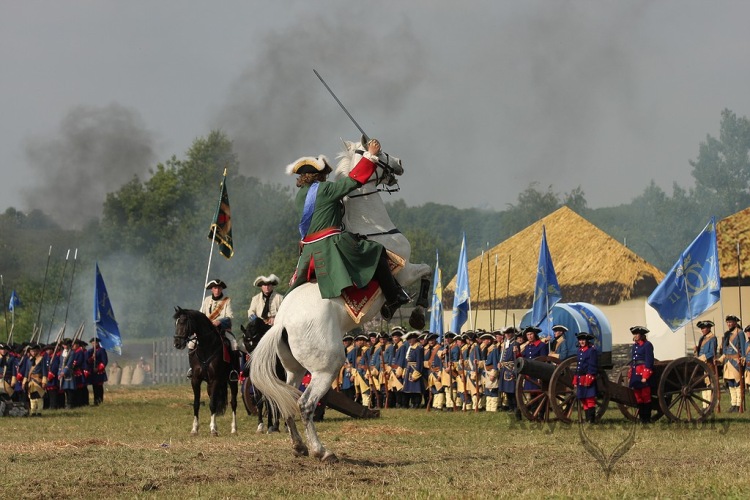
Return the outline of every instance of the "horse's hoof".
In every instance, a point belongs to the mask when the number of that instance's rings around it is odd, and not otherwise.
[[[410,316],[409,321],[409,325],[416,330],[422,330],[425,326],[426,322],[424,313],[417,308],[413,310]]]
[[[327,451],[324,456],[320,459],[322,463],[331,464],[338,463],[339,460],[335,454]]]
[[[258,424],[258,426],[256,432],[257,433],[259,434],[264,432],[264,424],[260,423],[262,424]]]
[[[272,426],[268,428],[268,434],[274,433],[278,433],[280,432],[278,427],[276,426]]]
[[[192,430],[191,430],[190,434],[193,435],[198,435],[198,431],[194,429]]]
[[[218,437],[219,435],[218,431],[214,430],[213,431],[212,429],[211,434],[214,437]]]
[[[237,435],[237,431],[236,429],[232,429],[231,432],[231,434],[235,435],[236,433]]]
[[[308,447],[303,446],[301,447],[293,447],[293,453],[295,457],[305,457],[309,456],[309,452],[307,448]]]

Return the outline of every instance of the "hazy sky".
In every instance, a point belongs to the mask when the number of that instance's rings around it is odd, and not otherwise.
[[[0,210],[39,208],[74,226],[97,214],[105,195],[175,154],[181,158],[194,139],[220,127],[235,142],[242,173],[292,185],[292,179],[283,175],[284,166],[301,156],[321,153],[336,156],[340,138],[355,139],[358,133],[312,73],[317,68],[369,135],[379,138],[387,151],[403,159],[402,195],[411,206],[431,202],[502,209],[533,181],[562,193],[581,185],[591,207],[617,205],[638,196],[652,179],[670,194],[675,181],[685,188],[692,185],[690,164],[706,134],[717,135],[721,109],[728,108],[741,116],[750,116],[750,67],[748,63],[750,2],[662,1],[389,1],[367,2],[337,1],[79,1],[52,2],[0,0]]]

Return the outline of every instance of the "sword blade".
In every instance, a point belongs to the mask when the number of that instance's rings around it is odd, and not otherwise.
[[[315,74],[328,91],[348,117],[361,133],[364,139],[365,143],[365,147],[369,141],[369,137],[362,128],[352,116],[348,111],[343,104],[337,97],[332,90],[317,71],[318,70],[313,69]]]

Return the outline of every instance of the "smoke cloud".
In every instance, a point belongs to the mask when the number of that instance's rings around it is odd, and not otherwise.
[[[107,193],[114,192],[135,176],[145,176],[155,158],[153,134],[147,130],[137,111],[116,104],[104,107],[76,106],[64,117],[55,136],[30,139],[26,142],[25,153],[36,184],[24,194],[27,206],[37,208],[49,215],[65,229],[80,229],[93,218],[99,217]]]

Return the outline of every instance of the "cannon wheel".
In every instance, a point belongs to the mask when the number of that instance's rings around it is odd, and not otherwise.
[[[701,422],[711,415],[717,403],[719,395],[719,386],[717,374],[704,362],[696,358],[690,357],[683,357],[670,362],[665,369],[659,381],[658,388],[659,405],[664,414],[673,422]]]
[[[618,407],[623,415],[629,420],[633,422],[639,422],[638,408],[621,403],[617,403]],[[660,419],[664,413],[659,403],[659,397],[652,392],[652,416],[651,421],[654,422]],[[622,386],[629,387],[629,381],[627,377],[629,367],[625,366],[620,371],[617,379],[617,383]]]
[[[255,399],[254,394],[254,388],[251,383],[249,379],[245,379],[242,385],[242,396],[244,405],[248,415],[258,415],[258,410]]]
[[[577,357],[571,357],[559,363],[552,375],[549,383],[548,396],[551,407],[559,421],[566,423],[570,423],[575,419],[582,422],[583,416],[583,411],[576,396],[576,392],[572,384],[572,379],[577,361]],[[602,395],[597,397],[596,406],[596,421],[598,422],[606,411],[610,397],[609,393],[605,391],[599,391]],[[603,372],[598,374],[598,377],[607,376]]]
[[[518,375],[516,382],[516,398],[517,406],[522,415],[531,421],[542,422],[546,422],[556,418],[554,411],[552,411],[548,394],[548,382],[523,375]],[[536,361],[558,365],[559,359],[554,357],[546,356],[541,356],[533,359]],[[533,388],[524,390],[524,382],[528,380]]]

